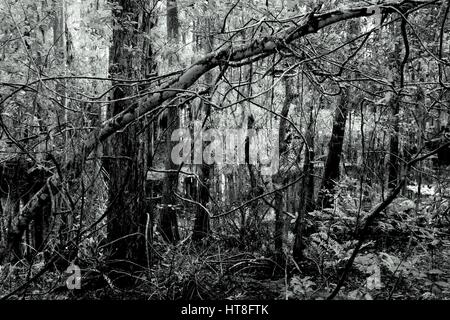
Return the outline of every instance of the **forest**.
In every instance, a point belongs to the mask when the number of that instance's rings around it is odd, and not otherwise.
[[[436,0],[203,0],[0,0],[0,300],[9,300],[281,300],[447,300],[450,294],[450,1]]]

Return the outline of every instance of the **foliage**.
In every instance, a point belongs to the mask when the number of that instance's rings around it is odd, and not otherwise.
[[[176,1],[180,39],[168,38],[168,9],[165,1],[122,1],[87,0],[77,1],[6,1],[0,12],[0,296],[13,292],[12,298],[43,299],[48,298],[243,299],[256,297],[274,299],[326,299],[339,284],[337,299],[438,299],[450,297],[450,237],[450,188],[448,158],[449,142],[448,45],[449,21],[447,4],[421,6],[405,12],[408,1],[383,1],[383,15],[371,17],[363,9],[355,19],[344,18],[356,6],[371,8],[370,4],[339,0],[321,1]],[[178,119],[180,127],[194,131],[194,122],[222,131],[238,128],[264,130],[271,151],[282,145],[278,159],[279,170],[272,175],[263,174],[262,164],[215,164],[207,168],[185,163],[173,170],[168,164],[169,133]],[[134,250],[132,236],[145,242],[145,262],[135,270],[115,270],[115,243],[125,240],[125,249]],[[131,226],[136,232],[111,241],[112,221],[135,214],[133,210],[114,217],[110,211],[119,207],[111,190],[123,190],[124,199],[145,208],[136,221],[117,223],[120,232]],[[166,243],[158,226],[167,211],[175,214],[175,229],[180,229],[181,242]],[[67,265],[76,263],[82,267],[83,289],[72,293],[65,286]],[[108,172],[107,161],[120,161],[147,170],[147,174],[133,182],[129,172]],[[204,216],[208,230],[200,242],[190,239],[200,217]],[[385,203],[395,186],[401,187],[399,195],[375,218],[376,207]],[[136,159],[128,156],[129,128],[135,129]],[[112,174],[123,174],[121,183],[142,187],[134,193],[113,181]],[[166,191],[168,176],[176,171],[175,189]],[[120,105],[124,111],[111,119],[111,106]],[[29,220],[26,211],[36,203],[42,204]],[[293,257],[293,247],[301,243],[302,257]],[[122,277],[132,282],[132,290],[119,284]],[[122,144],[111,149],[111,136]],[[332,164],[336,167],[332,178],[326,178]],[[319,25],[331,17],[336,17],[327,27]],[[304,35],[291,41],[295,29]],[[168,110],[176,110],[174,119],[169,119]],[[337,161],[327,163],[335,151]],[[330,203],[317,200],[324,196]]]

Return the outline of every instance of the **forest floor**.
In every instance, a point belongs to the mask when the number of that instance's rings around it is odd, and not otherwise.
[[[326,286],[338,279],[339,273],[323,275],[311,271],[312,265],[302,265],[301,269],[308,269],[302,274],[292,265],[287,265],[285,270],[274,274],[267,259],[256,257],[252,259],[247,258],[235,263],[245,265],[243,268],[219,277],[215,268],[205,268],[207,262],[203,261],[201,267],[187,277],[179,275],[173,277],[173,284],[163,283],[156,285],[154,277],[151,287],[145,284],[136,287],[129,291],[113,290],[111,286],[81,294],[73,293],[59,297],[65,299],[204,299],[257,300],[278,300],[293,299],[322,300],[327,298],[331,291],[332,284],[327,290]],[[450,300],[450,240],[442,245],[441,250],[434,252],[431,262],[428,255],[421,255],[417,253],[404,260],[415,268],[408,273],[404,272],[391,273],[381,267],[381,278],[382,285],[378,288],[368,290],[368,283],[370,275],[354,270],[349,274],[349,280],[335,299],[341,300],[345,299],[410,300]]]
[[[238,300],[242,299],[273,300],[295,299],[320,300],[327,298],[340,276],[345,264],[345,259],[332,267],[319,268],[320,263],[309,258],[298,266],[288,254],[284,267],[274,268],[274,263],[270,256],[262,253],[243,252],[236,248],[224,249],[223,243],[219,242],[214,245],[216,251],[209,249],[204,252],[195,252],[185,244],[173,247],[160,255],[160,259],[149,272],[137,274],[130,289],[122,289],[114,284],[107,272],[103,272],[101,265],[88,264],[86,269],[82,270],[82,290],[68,290],[65,284],[68,275],[63,272],[52,270],[43,274],[39,279],[10,297],[12,299],[120,299],[133,300],[222,299]],[[418,242],[408,248],[397,241],[382,252],[376,247],[369,248],[359,254],[359,266],[355,263],[343,288],[335,299],[422,300],[450,299],[450,237],[447,233],[439,242]],[[0,267],[0,297],[9,293],[25,283],[43,268],[43,262],[30,266],[23,261],[12,265],[4,265]],[[385,261],[378,257],[389,257]],[[399,257],[398,261],[392,257]]]

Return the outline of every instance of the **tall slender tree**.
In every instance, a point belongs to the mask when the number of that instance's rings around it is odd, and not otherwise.
[[[104,164],[109,174],[109,204],[107,214],[107,234],[111,257],[111,263],[117,268],[128,270],[136,270],[139,266],[146,266],[146,236],[145,232],[148,219],[145,205],[144,182],[146,175],[141,145],[139,143],[139,129],[136,124],[128,127],[111,137],[104,145],[105,157]],[[148,51],[142,56],[138,47],[140,40],[143,22],[147,23],[151,17],[141,8],[142,2],[135,0],[119,0],[113,13],[114,19],[113,38],[110,53],[110,75],[116,79],[138,79],[142,77],[140,73],[143,61],[149,62]],[[132,102],[126,98],[135,94],[135,87],[126,85],[115,79],[108,112],[110,117],[119,114],[129,107]]]
[[[179,100],[174,100],[168,107],[166,114],[167,120],[167,126],[165,136],[165,151],[166,155],[165,162],[166,175],[164,181],[162,196],[162,207],[159,227],[161,234],[166,241],[172,243],[177,243],[180,239],[178,227],[177,210],[176,203],[177,199],[175,195],[178,185],[178,167],[173,162],[171,158],[171,153],[175,142],[171,141],[172,132],[178,128],[179,120],[178,104]],[[179,26],[177,0],[167,0],[167,18],[166,22],[167,28],[167,35],[170,46],[177,48],[179,40]],[[169,65],[176,63],[174,58],[177,52],[169,56]]]
[[[303,241],[305,214],[314,210],[315,206],[314,199],[314,169],[315,147],[315,128],[314,105],[311,101],[307,111],[307,115],[309,119],[308,124],[306,129],[305,140],[306,145],[305,150],[305,157],[303,167],[303,177],[300,192],[300,201],[298,215],[294,227],[294,236],[295,234],[293,249],[293,256],[296,261],[300,261],[303,257],[303,253],[304,245]],[[319,97],[319,108],[323,98]]]
[[[406,22],[403,18],[399,27],[398,23],[390,25],[391,31],[391,40],[395,43],[393,52],[390,57],[390,61],[392,80],[393,86],[398,86],[399,90],[391,96],[389,103],[391,114],[392,133],[390,136],[388,160],[388,188],[395,188],[398,182],[401,170],[400,157],[400,114],[405,72],[404,68],[409,56],[409,49],[406,30]],[[400,38],[403,37],[405,52],[402,60],[401,54],[402,48]]]
[[[207,211],[203,208],[208,208],[208,203],[210,199],[211,176],[211,166],[204,161],[197,168],[199,180],[198,195],[198,201],[202,206],[197,207],[194,224],[192,239],[198,244],[210,233],[210,218]],[[201,31],[203,35],[199,42],[199,49],[203,49],[207,53],[212,52],[214,45],[214,39],[213,34],[215,29],[213,19],[214,1],[210,1],[206,4],[204,4],[204,11],[209,13],[202,18],[203,22],[198,24],[204,28]],[[205,131],[210,128],[210,121],[211,107],[209,101],[205,101],[201,100],[199,107],[199,118],[202,123],[202,130]],[[206,89],[210,92],[212,89],[212,71],[210,71],[205,74],[205,84],[209,87]],[[203,144],[202,149],[205,148]]]
[[[328,152],[324,170],[323,178],[319,192],[317,203],[319,207],[330,207],[333,203],[335,188],[339,179],[342,153],[344,141],[346,124],[348,113],[353,104],[353,100],[351,96],[351,89],[347,86],[342,86],[337,106],[334,113],[332,132],[328,147]],[[347,36],[346,37],[347,41],[351,40],[353,35],[357,34],[359,27],[358,21],[353,20],[348,22]],[[351,47],[352,51],[356,50],[354,43]],[[349,54],[354,54],[354,51]]]
[[[286,120],[289,113],[290,107],[295,97],[293,90],[293,86],[292,75],[288,74],[289,75],[284,75],[283,79],[285,90],[285,96],[281,112],[279,127],[278,138],[280,161],[281,169],[289,167],[282,159],[286,159],[286,155],[288,151],[288,144],[286,139],[287,129],[289,124]],[[279,265],[282,265],[284,258],[283,249],[284,221],[283,214],[285,203],[282,191],[277,191],[274,198],[275,214],[274,242],[276,261]],[[287,181],[288,176],[284,170],[280,170],[276,175],[273,180],[276,188],[279,188],[284,185]]]

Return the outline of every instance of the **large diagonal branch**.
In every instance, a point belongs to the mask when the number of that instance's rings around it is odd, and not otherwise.
[[[181,91],[188,89],[203,75],[212,69],[221,65],[227,65],[238,62],[242,65],[245,61],[251,62],[265,58],[283,49],[292,42],[336,23],[351,19],[370,16],[376,14],[386,14],[398,12],[407,12],[428,5],[441,3],[439,0],[417,1],[410,1],[406,0],[395,2],[388,1],[379,4],[334,10],[319,14],[309,13],[302,22],[290,27],[279,30],[275,35],[256,39],[246,45],[236,47],[230,45],[205,56],[186,69],[174,80],[156,90],[151,94],[114,117],[105,122],[99,129],[93,131],[84,143],[81,151],[68,160],[64,167],[67,170],[71,170],[75,178],[81,174],[80,163],[102,142],[115,133],[161,105],[166,101],[173,98]],[[33,217],[33,213],[39,204],[51,195],[45,186],[30,200],[23,210],[18,220],[18,224],[11,230],[19,238]],[[60,183],[59,175],[53,175],[52,182],[55,186]]]
[[[386,6],[382,4],[331,11],[317,15],[309,14],[302,24],[281,30],[274,36],[257,39],[246,45],[238,47],[228,46],[220,50],[210,53],[187,68],[179,77],[167,84],[155,90],[155,92],[116,116],[105,122],[102,127],[91,133],[90,138],[84,143],[84,153],[87,157],[95,148],[100,143],[116,132],[138,119],[166,101],[175,97],[180,91],[188,89],[205,73],[216,67],[234,62],[242,62],[248,59],[257,58],[262,59],[281,50],[294,41],[333,24],[350,19],[386,13],[399,12],[406,12],[419,6],[439,3],[439,0],[419,1],[410,1],[406,0],[395,3],[390,3]],[[67,166],[71,166],[71,162],[76,161],[76,158],[70,160]]]

